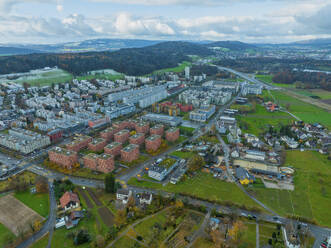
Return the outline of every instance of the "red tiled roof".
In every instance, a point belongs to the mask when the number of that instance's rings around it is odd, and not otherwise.
[[[72,201],[72,202],[76,202],[80,203],[78,195],[74,193],[66,191],[60,199],[60,203],[62,208],[64,208],[68,203]]]

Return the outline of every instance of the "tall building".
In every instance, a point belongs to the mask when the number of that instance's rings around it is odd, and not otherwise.
[[[186,66],[185,69],[185,78],[188,79],[190,78],[190,67]]]

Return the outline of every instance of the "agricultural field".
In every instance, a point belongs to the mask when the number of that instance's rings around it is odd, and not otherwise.
[[[288,84],[274,83],[272,79],[273,75],[255,75],[255,77],[256,79],[266,83],[268,84],[272,84],[273,86],[285,88],[293,88],[293,89],[295,88],[295,84]]]
[[[327,111],[323,109],[308,103],[299,100],[295,98],[280,91],[272,91],[272,94],[276,99],[279,104],[284,107],[287,106],[289,107],[289,112],[290,112],[301,119],[306,122],[314,123],[318,122],[325,126],[329,128],[331,128],[331,114]]]
[[[14,195],[15,199],[16,198],[26,205],[27,206],[39,214],[44,217],[48,217],[49,207],[49,197],[48,193],[32,193],[28,190],[29,191],[16,193]]]
[[[6,195],[0,198],[0,223],[9,228],[17,237],[20,233],[30,231],[30,225],[35,223],[37,221],[41,222],[45,219],[43,217],[17,199],[11,194]]]
[[[266,131],[269,126],[273,126],[276,128],[280,127],[281,123],[283,125],[292,123],[295,119],[288,114],[283,112],[269,112],[262,106],[258,104],[256,106],[256,110],[254,113],[250,113],[245,115],[238,115],[236,118],[241,128],[245,133],[249,133],[257,135]]]
[[[281,215],[291,215],[300,216],[311,220],[315,220],[320,225],[331,227],[331,218],[328,207],[331,206],[331,192],[330,188],[331,182],[331,171],[330,162],[325,155],[312,151],[307,151],[303,152],[297,151],[287,151],[287,156],[285,166],[291,166],[296,170],[294,179],[295,189],[294,191],[290,191],[264,188],[256,188],[250,189],[250,192],[256,196],[261,201]]]
[[[235,204],[241,207],[244,206],[250,208],[260,208],[257,204],[242,192],[235,184],[222,181],[213,177],[211,174],[202,172],[191,178],[187,178],[186,180],[175,185],[169,183],[165,186],[157,183],[144,181],[139,181],[135,178],[131,178],[128,183],[140,187],[153,188],[175,193],[180,193],[199,198],[206,200],[213,201],[217,202],[221,204]]]

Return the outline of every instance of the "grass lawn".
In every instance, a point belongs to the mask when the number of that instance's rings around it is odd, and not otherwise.
[[[295,215],[316,220],[318,224],[331,227],[331,217],[329,213],[329,206],[331,206],[331,171],[330,162],[325,155],[312,151],[307,151],[303,152],[297,151],[287,151],[286,166],[293,166],[296,171],[294,179],[295,187],[294,191],[279,190],[273,189],[254,188],[250,190],[257,196],[257,198],[273,209],[279,214],[284,215]]]
[[[14,234],[3,225],[0,222],[0,247],[5,247],[5,245],[9,242],[7,241],[14,240],[16,238]]]
[[[180,158],[187,159],[195,155],[197,153],[191,152],[175,151],[176,152],[172,152],[170,155],[176,156]]]
[[[135,245],[136,241],[126,236],[124,236],[120,238],[113,246],[113,248],[132,248],[136,247]]]
[[[48,217],[49,207],[49,197],[48,193],[37,193],[33,194],[28,191],[24,192],[15,193],[14,195],[15,197],[16,198],[22,202],[27,206],[32,209],[39,214],[44,217]]]
[[[36,242],[31,246],[28,248],[43,248],[47,247],[49,236],[48,234]]]
[[[148,160],[149,158],[148,156],[140,155],[139,158],[131,162],[120,161],[120,163],[125,165],[129,167],[132,167],[142,163]]]
[[[115,75],[107,74],[105,74],[99,73],[94,75],[90,75],[80,76],[76,78],[79,80],[84,80],[101,79],[114,81],[120,79],[124,79],[124,75],[122,74]]]
[[[152,74],[161,74],[167,72],[173,72],[178,73],[184,71],[186,66],[191,66],[192,64],[191,62],[185,61],[181,63],[177,66],[177,67],[161,69],[161,70],[154,71]]]
[[[260,105],[256,105],[256,112],[245,115],[241,115],[236,117],[239,123],[239,124],[244,132],[253,134],[258,135],[264,132],[268,127],[268,125],[274,126],[276,128],[280,127],[281,124],[290,124],[295,119],[288,114],[283,112],[274,112],[272,113],[267,111],[264,107]],[[246,127],[248,128],[243,128]]]
[[[248,248],[257,246],[256,245],[256,224],[245,223],[245,227],[247,228],[242,238],[242,242],[240,246],[239,244],[239,247],[244,248]]]
[[[186,180],[175,185],[169,183],[165,186],[153,182],[139,181],[135,178],[131,178],[128,183],[132,185],[136,185],[140,187],[153,188],[175,193],[181,193],[207,200],[214,201],[221,203],[226,203],[230,202],[235,203],[241,206],[252,207],[259,207],[256,203],[243,193],[236,185],[232,183],[228,183],[215,178],[210,174],[201,172],[195,176]]]
[[[308,89],[306,90],[298,90],[294,91],[296,92],[303,95],[308,96],[316,96],[320,97],[320,99],[324,100],[331,99],[331,92],[329,91],[328,91],[321,89],[314,89],[310,90]]]
[[[281,106],[285,107],[288,103],[289,105],[289,111],[300,118],[305,122],[314,123],[318,122],[328,127],[329,128],[331,128],[331,114],[325,110],[315,106],[308,103],[306,103],[288,95],[286,93],[278,91],[272,91],[272,93],[275,97]]]
[[[179,129],[180,129],[180,133],[182,134],[189,135],[193,135],[193,133],[195,129],[190,127],[188,127],[180,126]]]

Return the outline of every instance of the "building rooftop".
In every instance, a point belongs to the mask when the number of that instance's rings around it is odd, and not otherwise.
[[[135,139],[139,138],[145,134],[141,133],[137,133],[133,135],[129,138],[131,138]]]
[[[161,137],[160,135],[152,135],[147,138],[145,139],[151,141],[158,139],[162,138]]]
[[[69,156],[75,154],[76,154],[76,152],[69,150],[59,147],[56,147],[51,150],[51,151],[61,154],[67,155]]]
[[[96,138],[92,140],[91,144],[95,145],[101,143],[105,141],[105,139],[101,138]]]
[[[92,138],[89,136],[87,136],[83,135],[85,136],[80,136],[76,137],[73,141],[68,144],[69,145],[74,145],[80,143],[84,141],[87,141],[85,140]]]
[[[154,126],[150,128],[153,129],[157,129],[162,128],[165,126],[161,124],[157,124]]]
[[[179,129],[174,127],[173,127],[171,128],[170,128],[166,131],[169,132],[175,132]]]
[[[120,135],[124,134],[129,133],[129,130],[125,129],[122,130],[115,134],[116,135]]]
[[[118,146],[123,145],[121,143],[117,142],[113,142],[109,144],[106,146],[106,148],[111,149]]]
[[[122,151],[129,152],[133,150],[138,148],[139,150],[139,146],[138,146],[134,144],[130,144],[121,150],[124,150]]]
[[[109,160],[107,159],[114,157],[112,155],[103,153],[103,154],[98,155],[98,158],[104,160]]]

